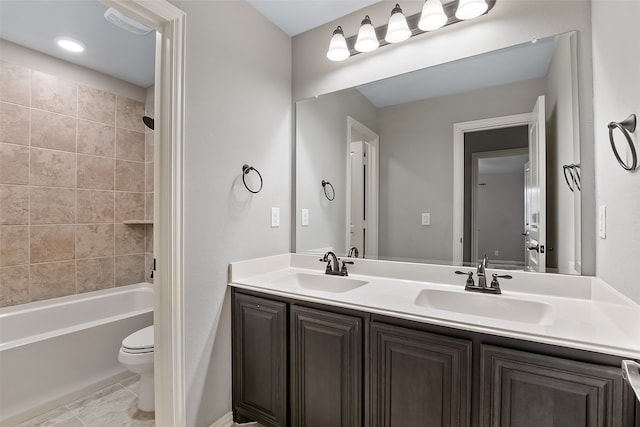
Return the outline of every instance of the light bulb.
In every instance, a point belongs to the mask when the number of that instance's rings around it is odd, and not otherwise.
[[[375,50],[379,46],[379,42],[377,38],[375,30],[368,15],[366,15],[364,19],[358,32],[357,39],[354,47],[357,51],[362,52],[369,52]]]
[[[403,41],[407,39],[411,36],[411,31],[408,26],[406,19],[402,12],[402,10],[399,6],[399,4],[396,4],[395,8],[392,10],[388,25],[386,34],[385,39],[388,43],[395,43]]]
[[[327,58],[332,61],[342,61],[347,59],[350,55],[350,54],[342,28],[339,25],[336,30],[334,30],[327,53]]]
[[[84,44],[76,40],[70,38],[64,37],[59,37],[55,39],[55,40],[58,45],[62,48],[68,51],[76,53],[83,52],[85,48]]]
[[[441,0],[427,0],[423,6],[422,12],[418,26],[422,31],[431,31],[442,27],[448,22],[448,18],[444,11]]]
[[[481,15],[488,9],[488,5],[485,0],[460,0],[455,15],[459,20],[465,20],[472,19]]]

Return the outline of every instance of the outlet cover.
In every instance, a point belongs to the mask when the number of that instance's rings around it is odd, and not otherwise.
[[[301,225],[304,226],[309,226],[309,209],[302,209],[301,212]]]
[[[421,224],[424,225],[430,225],[430,213],[422,213],[422,217]]]
[[[606,206],[602,205],[603,206],[599,206],[599,237],[602,239],[606,239]]]
[[[280,226],[280,212],[279,208],[275,207],[271,208],[271,227],[275,228]]]

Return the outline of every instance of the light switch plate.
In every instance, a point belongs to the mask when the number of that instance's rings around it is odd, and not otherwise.
[[[301,225],[304,226],[309,226],[309,209],[302,209],[301,212]]]
[[[279,208],[275,207],[271,207],[271,227],[279,227],[280,225],[280,212]]]
[[[602,205],[603,206],[599,206],[599,237],[602,239],[606,239],[606,206]]]
[[[421,224],[424,225],[430,225],[430,213],[422,213],[422,219]]]

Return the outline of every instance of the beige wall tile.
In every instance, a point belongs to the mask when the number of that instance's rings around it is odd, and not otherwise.
[[[145,252],[152,253],[153,253],[153,225],[149,224],[150,225],[145,225]]]
[[[80,188],[114,190],[114,168],[115,160],[112,158],[84,155],[78,154],[77,161],[77,187]]]
[[[123,129],[117,128],[116,133],[116,158],[124,160],[141,161],[145,161],[145,138],[144,133]]]
[[[58,113],[73,116],[77,116],[77,83],[70,81],[59,77],[33,70],[32,75],[32,88],[31,107],[34,108]]]
[[[145,266],[145,254],[138,254],[136,255],[116,256],[115,261],[116,265],[115,270],[115,282],[116,286],[121,286],[143,282],[145,281],[145,276],[144,272]]]
[[[102,90],[82,85],[78,85],[78,117],[110,125],[115,125],[115,108],[116,96],[113,94]]]
[[[145,193],[145,220],[153,221],[154,217],[154,194],[152,193]]]
[[[31,148],[30,171],[30,185],[35,186],[61,187],[72,188],[76,186],[76,154],[59,151],[35,148]]]
[[[154,160],[154,143],[155,145],[154,138],[154,132],[153,131],[145,133],[145,161],[149,162],[153,162]]]
[[[76,215],[75,202],[75,190],[71,189],[32,187],[30,189],[30,222],[32,225],[47,224],[74,224]]]
[[[115,217],[116,222],[120,222],[130,220],[143,220],[145,215],[145,197],[144,193],[116,192]]]
[[[83,259],[77,261],[76,281],[77,285],[77,293],[87,292],[114,287],[114,269],[115,261],[114,257]]]
[[[0,225],[0,267],[29,264],[29,235],[28,226],[12,226]]]
[[[75,226],[71,225],[46,225],[42,226],[30,226],[30,263],[36,263],[71,260],[75,259]]]
[[[84,258],[105,257],[114,255],[114,224],[89,224],[85,225],[76,225],[76,255],[77,259]]]
[[[0,224],[7,225],[24,225],[29,224],[29,187],[24,186],[0,185]]]
[[[145,127],[142,121],[142,116],[145,115],[145,107],[143,103],[124,97],[118,96],[116,100],[116,127],[142,132],[145,132]]]
[[[31,69],[12,64],[5,61],[0,61],[0,100],[17,104],[28,106],[30,105]]]
[[[145,253],[145,269],[144,274],[145,278],[145,282],[154,283],[154,279],[151,275],[153,268],[153,254],[149,253]]]
[[[115,224],[115,254],[119,255],[136,254],[145,252],[145,225],[137,225]]]
[[[112,223],[114,220],[114,191],[83,190],[77,190],[77,224],[107,223]]]
[[[29,268],[28,264],[23,266],[17,266],[0,268],[0,307],[10,306],[20,304],[27,303],[31,301],[29,290]]]
[[[18,145],[0,143],[0,184],[23,184],[25,185],[29,183],[29,148],[24,146]]]
[[[76,267],[76,261],[68,261],[64,262],[58,262],[39,264],[32,264],[30,271],[30,289],[31,299],[34,301],[42,300],[74,294],[76,290],[75,275]]]
[[[109,157],[115,157],[115,127],[99,123],[83,120],[78,120],[77,141],[77,152],[87,154]]]
[[[30,121],[29,112],[29,108],[23,106],[5,103],[1,102],[0,105],[0,142],[4,142],[23,145],[29,145],[29,125]]]
[[[72,117],[40,110],[31,109],[31,146],[72,152],[76,152],[76,118]]]
[[[154,190],[154,163],[152,162],[149,162],[145,163],[145,191],[148,192],[153,192]]]
[[[121,160],[116,160],[116,190],[119,191],[140,192],[144,192],[145,188],[145,164],[141,162],[137,162]]]

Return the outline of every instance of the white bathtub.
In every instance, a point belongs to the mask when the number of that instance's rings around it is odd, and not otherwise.
[[[153,323],[153,285],[142,283],[9,307],[0,308],[0,426],[11,425],[83,396],[130,375],[119,363],[117,358],[122,339],[131,333]]]

